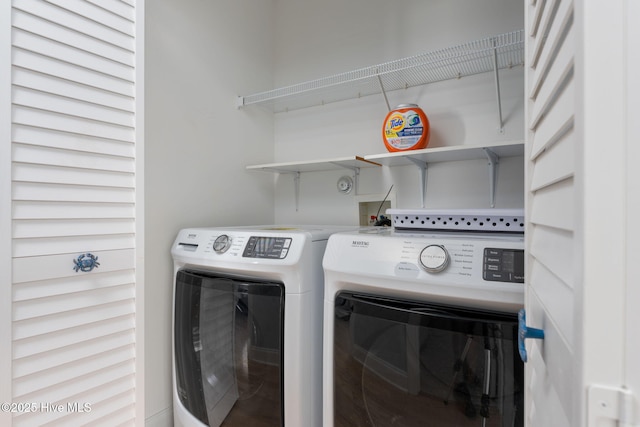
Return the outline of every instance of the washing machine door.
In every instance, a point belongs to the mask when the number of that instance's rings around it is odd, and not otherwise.
[[[523,426],[523,365],[519,358],[517,348],[517,315],[473,310],[391,298],[342,292],[336,297],[334,328],[334,426],[366,427],[483,426]]]
[[[247,280],[204,272],[180,270],[176,276],[174,337],[175,365],[177,394],[181,404],[197,419],[208,426],[219,426],[224,422],[224,426],[283,426],[283,348],[284,284],[265,281]]]

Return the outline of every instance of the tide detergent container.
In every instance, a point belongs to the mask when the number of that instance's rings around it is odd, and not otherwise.
[[[430,125],[427,117],[423,110],[415,104],[401,104],[387,114],[383,125],[382,132],[383,140],[388,151],[393,152],[398,152],[426,148],[428,144],[430,136]]]

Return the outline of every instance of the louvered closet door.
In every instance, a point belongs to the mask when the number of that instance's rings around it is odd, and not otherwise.
[[[528,341],[529,361],[526,365],[526,421],[530,427],[555,426],[595,427],[616,426],[620,420],[637,426],[638,418],[632,419],[631,399],[624,399],[626,364],[636,365],[637,361],[625,360],[625,286],[638,286],[627,273],[626,247],[629,236],[626,215],[629,186],[626,169],[628,154],[625,150],[625,117],[627,98],[624,43],[625,37],[626,1],[604,2],[598,0],[526,0],[526,25],[529,36],[526,42],[526,121],[527,244],[526,305],[529,326],[545,329],[545,339]]]
[[[526,424],[533,427],[564,426],[577,426],[573,411],[577,369],[574,315],[577,285],[575,272],[579,261],[576,222],[580,207],[578,191],[576,187],[577,140],[575,131],[576,89],[574,66],[576,32],[573,20],[574,6],[572,0],[527,0],[525,21],[529,35],[526,44],[526,69],[525,82],[527,134],[526,150],[527,218],[527,289],[526,293],[527,323],[531,326],[545,329],[545,341],[526,341],[530,359],[526,365]]]
[[[13,274],[12,297],[12,401],[34,403],[32,414],[19,411],[13,417],[13,425],[101,425],[110,426],[135,423],[136,383],[136,285],[136,123],[136,29],[134,1],[107,0],[93,1],[67,0],[12,0],[12,202]],[[76,270],[75,260],[87,254],[95,256],[99,265],[91,271]]]

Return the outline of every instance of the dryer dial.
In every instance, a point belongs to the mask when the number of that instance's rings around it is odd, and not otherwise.
[[[419,258],[419,263],[424,270],[430,273],[438,273],[444,270],[448,266],[450,259],[449,253],[444,246],[434,244],[425,247],[421,252]]]
[[[228,235],[224,234],[219,236],[218,236],[215,240],[213,244],[213,248],[215,252],[221,254],[227,251],[231,245],[231,239]]]

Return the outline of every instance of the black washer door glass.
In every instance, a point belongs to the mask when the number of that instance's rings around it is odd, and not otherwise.
[[[334,315],[334,426],[339,427],[410,427],[523,426],[523,365],[517,352],[517,319],[515,315],[441,306],[419,302],[343,292],[336,297]]]
[[[175,311],[175,348],[177,392],[182,405],[195,417],[208,426],[283,426],[283,373],[282,368],[283,354],[284,284],[241,279],[185,270],[179,270],[176,280]]]

